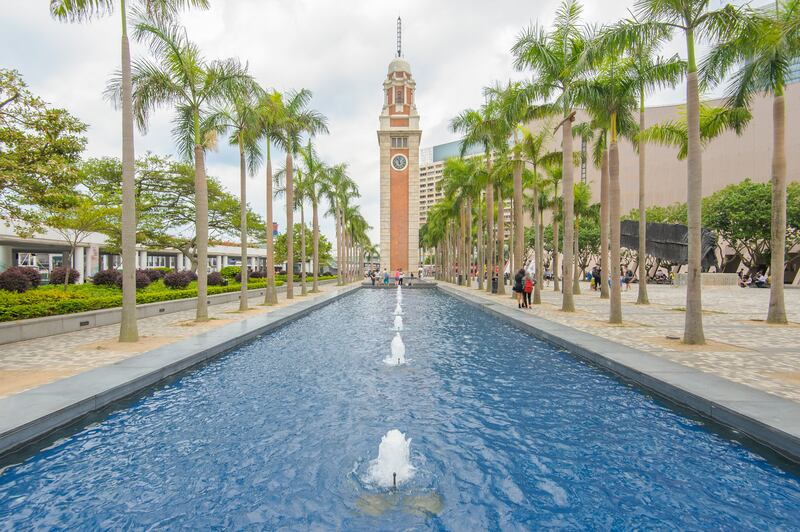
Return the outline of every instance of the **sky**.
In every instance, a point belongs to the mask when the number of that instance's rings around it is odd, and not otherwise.
[[[327,116],[330,133],[314,139],[318,152],[328,164],[347,163],[350,175],[358,184],[361,196],[357,201],[372,229],[369,236],[377,243],[379,219],[379,163],[376,131],[383,100],[382,84],[396,49],[396,18],[403,17],[402,48],[417,84],[416,104],[421,118],[422,148],[458,139],[448,128],[449,120],[463,109],[481,106],[483,87],[502,81],[527,79],[528,73],[514,71],[510,49],[520,31],[532,23],[551,24],[558,0],[499,0],[492,2],[473,0],[410,0],[400,3],[372,0],[211,0],[209,11],[184,11],[179,18],[190,38],[200,46],[208,59],[238,57],[262,86],[280,90],[306,88],[313,92],[312,107]],[[0,0],[0,67],[18,69],[33,92],[55,106],[65,108],[89,125],[86,156],[121,156],[120,114],[102,96],[105,85],[120,63],[120,23],[118,14],[80,24],[61,23],[49,17],[48,0]],[[176,155],[171,135],[172,110],[162,109],[153,114],[147,134],[136,133],[137,156],[149,151],[163,155]],[[218,177],[229,191],[239,196],[238,155],[236,149],[223,143],[207,156],[208,174]],[[616,0],[584,1],[584,19],[590,23],[610,23],[626,16],[634,1]],[[263,168],[248,180],[247,202],[263,216],[266,204]],[[681,103],[686,89],[680,86],[649,97],[648,106]],[[685,58],[685,46],[677,39],[662,50],[665,57],[677,52]],[[275,201],[275,219],[284,231],[284,203],[282,199]],[[146,47],[132,42],[132,57],[148,56]],[[331,219],[321,222],[322,231],[335,242]],[[283,166],[283,154],[273,153],[275,168]],[[723,0],[711,0],[711,8],[719,7]]]

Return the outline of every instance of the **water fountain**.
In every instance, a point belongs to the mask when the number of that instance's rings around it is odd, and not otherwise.
[[[399,332],[397,332],[391,343],[391,355],[383,360],[385,364],[392,365],[402,365],[406,363],[405,352],[405,346]]]
[[[403,321],[402,316],[398,315],[396,315],[394,321],[394,330],[397,331],[402,331],[403,329]]]
[[[397,429],[392,429],[383,436],[379,447],[377,459],[370,461],[369,476],[370,481],[381,487],[394,489],[400,484],[412,478],[415,470],[410,461],[410,439],[406,439],[405,435]]]
[[[394,312],[395,316],[399,316],[403,314],[403,312],[399,301],[396,305]]]

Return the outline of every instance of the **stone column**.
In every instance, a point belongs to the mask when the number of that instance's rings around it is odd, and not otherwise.
[[[79,272],[80,276],[78,283],[81,284],[85,282],[86,273],[85,262],[85,257],[86,247],[77,247],[75,250],[74,264],[75,269]]]
[[[11,246],[5,245],[0,245],[0,271],[4,271],[13,265],[13,255]]]

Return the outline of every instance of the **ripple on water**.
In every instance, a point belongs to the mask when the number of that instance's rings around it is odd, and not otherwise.
[[[363,290],[308,315],[152,392],[110,415],[57,441],[20,464],[12,464],[0,472],[0,521],[6,529],[188,528],[383,529],[428,528],[449,530],[568,528],[772,529],[800,522],[800,483],[792,472],[779,469],[746,448],[709,431],[704,422],[685,417],[610,376],[467,305],[435,291],[417,290],[403,292],[403,340],[415,363],[402,369],[383,366],[393,335],[395,296],[389,291]],[[395,427],[413,439],[411,458],[416,471],[413,478],[392,494],[365,481],[382,435]]]

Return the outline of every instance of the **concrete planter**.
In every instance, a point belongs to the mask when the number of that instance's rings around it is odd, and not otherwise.
[[[88,329],[95,327],[119,323],[121,319],[121,307],[107,309],[0,323],[0,345],[54,335]],[[137,305],[137,318],[139,319],[188,310],[196,308],[197,297]],[[214,305],[238,301],[240,297],[240,291],[208,296],[208,305]],[[248,290],[248,299],[263,297],[267,288]],[[277,292],[285,292],[286,288],[285,285],[277,287]],[[320,281],[320,284],[327,284],[336,280]]]

